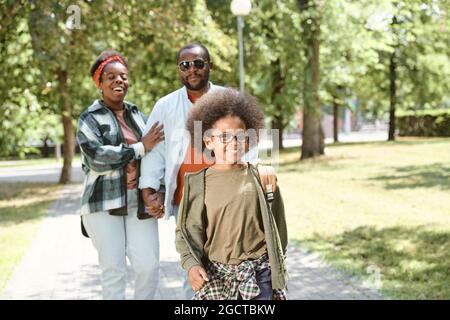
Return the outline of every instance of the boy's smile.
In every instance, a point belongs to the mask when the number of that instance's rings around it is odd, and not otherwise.
[[[233,116],[228,116],[218,120],[214,123],[211,137],[205,139],[206,147],[214,152],[216,166],[223,167],[233,167],[242,164],[241,159],[247,150],[248,144],[247,136],[245,131],[246,129],[244,122],[239,117]]]

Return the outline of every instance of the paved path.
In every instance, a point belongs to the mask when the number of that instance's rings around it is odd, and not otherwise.
[[[98,266],[96,253],[89,239],[82,237],[80,230],[80,219],[77,212],[81,190],[81,184],[72,184],[64,187],[61,191],[60,197],[49,210],[48,216],[44,219],[32,244],[15,271],[6,288],[0,296],[3,299],[101,299],[101,291]],[[342,276],[326,265],[317,256],[291,245],[288,252],[288,268],[290,276],[288,299],[382,299],[376,292]],[[182,278],[183,272],[178,262],[178,258],[174,244],[174,230],[175,224],[173,219],[160,221],[161,265],[161,280],[156,299],[183,299],[182,292]],[[129,267],[129,278],[127,290],[127,298],[132,299],[133,274]]]

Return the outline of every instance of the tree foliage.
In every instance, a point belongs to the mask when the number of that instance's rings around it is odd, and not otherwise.
[[[230,10],[231,0],[123,1],[22,1],[0,0],[0,69],[2,73],[0,79],[0,156],[24,155],[34,142],[48,138],[69,144],[79,114],[99,95],[89,75],[89,67],[102,49],[115,48],[128,59],[131,85],[127,98],[148,114],[157,99],[180,86],[175,61],[176,51],[187,42],[200,41],[209,48],[214,65],[211,81],[219,84],[238,87],[238,59],[236,21]],[[308,0],[254,0],[250,15],[245,18],[244,39],[246,75],[246,90],[258,97],[273,128],[282,130],[295,121],[295,115],[299,110],[320,116],[323,106],[351,107],[354,100],[368,114],[378,117],[385,116],[394,103],[397,110],[433,109],[449,106],[450,42],[449,2],[441,0]],[[310,106],[311,89],[304,82],[311,64],[308,55],[310,43],[305,33],[314,21],[318,21],[319,67],[316,102]],[[79,25],[73,25],[73,5],[80,10]],[[395,100],[391,93],[395,83]],[[68,156],[67,167],[72,162]]]

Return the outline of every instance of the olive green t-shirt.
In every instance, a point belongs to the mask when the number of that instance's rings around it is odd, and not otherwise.
[[[205,256],[211,261],[227,264],[238,264],[244,260],[256,259],[266,252],[266,245],[263,224],[256,187],[249,168],[245,167],[228,170],[223,170],[208,168],[205,177],[205,199],[207,224],[206,231],[207,238],[204,247]]]

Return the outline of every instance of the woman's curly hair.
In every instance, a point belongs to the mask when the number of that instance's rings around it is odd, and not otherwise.
[[[190,135],[192,144],[198,137],[194,135],[201,132],[195,132],[195,122],[200,121],[202,125],[201,137],[203,138],[206,131],[210,130],[219,119],[229,116],[239,117],[244,122],[246,130],[252,129],[255,133],[256,143],[259,138],[259,130],[264,128],[264,115],[258,104],[257,100],[253,96],[243,93],[231,88],[224,88],[210,91],[197,100],[189,112],[187,123],[187,129]],[[205,147],[202,138],[202,151]]]

